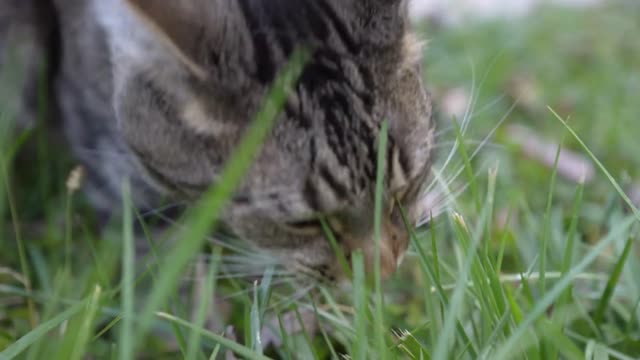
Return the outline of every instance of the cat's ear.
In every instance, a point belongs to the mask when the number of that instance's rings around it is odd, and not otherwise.
[[[202,19],[203,13],[208,13],[207,9],[203,8],[202,1],[198,0],[127,0],[125,1],[134,12],[148,27],[159,40],[163,42],[186,67],[196,76],[202,78],[206,77],[206,71],[198,62],[199,39],[199,34],[204,31]]]

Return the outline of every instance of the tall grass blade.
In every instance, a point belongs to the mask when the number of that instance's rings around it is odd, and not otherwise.
[[[565,119],[564,119],[550,107],[548,108],[552,113],[562,124],[569,132],[585,151],[592,160],[607,178],[621,198],[622,198],[625,203],[632,211],[636,218],[636,219],[640,220],[640,211],[634,204],[623,189],[598,158],[594,154],[576,132],[570,127]]]
[[[384,181],[387,165],[385,160],[387,155],[388,129],[389,125],[387,121],[383,121],[380,129],[377,159],[377,167],[374,216],[374,239],[375,243],[374,260],[374,287],[375,303],[374,332],[377,355],[380,359],[387,359],[387,348],[384,333],[384,301],[382,289],[381,268],[382,221],[384,194]]]
[[[574,252],[578,221],[581,207],[584,190],[584,184],[580,183],[577,188],[572,212],[572,217],[569,226],[563,260],[561,268],[561,273],[563,276],[569,272],[574,260]],[[571,296],[572,287],[570,286],[560,298],[557,305],[561,307],[569,303]]]
[[[152,325],[154,318],[154,313],[161,308],[179,280],[183,269],[201,247],[227,201],[231,197],[234,190],[250,167],[262,144],[269,133],[276,119],[287,100],[289,90],[297,80],[302,71],[306,56],[306,52],[298,51],[278,78],[269,92],[262,109],[258,112],[254,124],[249,127],[237,149],[228,161],[222,174],[214,187],[205,194],[191,212],[192,216],[187,220],[181,240],[175,247],[167,260],[171,262],[171,266],[166,266],[161,268],[156,284],[147,301],[145,308],[140,317],[140,324],[137,329],[137,343],[141,341]]]
[[[79,360],[84,358],[85,352],[93,331],[93,326],[99,311],[102,290],[100,286],[96,286],[92,295],[88,299],[86,305],[86,309],[81,315],[79,327],[74,332],[67,335],[70,338],[75,336],[75,339],[70,356],[64,356],[63,358],[71,360]]]
[[[482,232],[474,234],[473,240],[468,232],[467,226],[463,218],[458,214],[453,214],[453,226],[459,240],[471,245],[466,254],[454,291],[451,301],[449,305],[439,340],[435,348],[433,358],[437,360],[450,358],[454,340],[454,334],[458,321],[458,317],[465,307],[464,300],[467,284],[471,269],[479,244],[479,238]]]
[[[543,227],[540,245],[539,262],[539,271],[540,275],[539,284],[539,291],[542,296],[546,291],[547,251],[551,235],[551,212],[553,201],[553,194],[555,190],[558,168],[558,164],[562,148],[562,146],[558,145],[555,156],[553,169],[551,176],[546,206],[543,223]]]
[[[59,326],[64,322],[67,321],[81,311],[86,306],[86,302],[80,302],[47,321],[42,323],[37,327],[0,352],[0,360],[10,360],[16,358],[24,351],[44,337],[48,335],[50,331]]]
[[[295,314],[302,333],[304,339],[312,355],[315,360],[320,360],[320,356],[318,355],[317,350],[314,346],[310,335],[304,322],[299,310],[299,307],[294,306],[293,310]]]
[[[215,278],[218,272],[222,249],[218,247],[215,247],[209,265],[203,289],[198,300],[199,301],[194,323],[197,327],[202,328],[204,327],[207,320],[208,312],[215,300],[216,280]],[[190,360],[195,360],[197,357],[198,349],[201,344],[201,336],[197,331],[192,331],[188,341],[187,354],[186,358]]]
[[[368,308],[366,282],[364,263],[364,258],[362,252],[358,250],[352,254],[353,280],[353,301],[356,312],[355,317],[355,343],[353,344],[352,355],[353,359],[358,360],[364,360],[368,359],[367,350],[369,349],[367,328],[368,322],[367,316]]]
[[[604,319],[605,313],[608,308],[616,287],[622,274],[623,270],[631,252],[634,238],[630,236],[627,240],[622,253],[613,270],[600,299],[593,316],[594,321],[598,326],[602,325]]]
[[[258,294],[258,285],[256,280],[253,286],[253,301],[250,308],[250,322],[249,326],[250,332],[251,347],[256,353],[263,354],[263,348],[261,338],[261,331],[260,306],[260,302]]]
[[[465,145],[461,128],[457,121],[454,119],[452,123],[456,133],[456,137],[459,149],[464,163],[464,167],[469,183],[469,185],[474,202],[476,206],[476,210],[480,211],[482,207],[481,204],[480,195],[477,184],[477,178],[474,174],[473,169],[471,162],[471,159],[468,154]]]
[[[133,223],[131,195],[130,183],[125,179],[122,189],[123,209],[122,225],[123,231],[123,244],[122,249],[123,253],[122,264],[122,292],[121,296],[122,306],[122,322],[120,332],[119,355],[121,360],[132,360],[134,357],[133,333],[135,297],[134,281],[135,273],[135,248],[133,230]]]
[[[236,353],[239,355],[252,360],[269,360],[270,358],[263,355],[255,353],[254,351],[236,342],[226,338],[225,337],[211,332],[205,329],[194,326],[191,322],[187,321],[163,312],[155,314],[160,318],[177,324],[185,327],[190,330],[195,331],[219,344],[223,347]]]
[[[326,219],[322,218],[320,220],[323,231],[332,248],[333,251],[337,258],[339,264],[344,273],[347,278],[352,278],[353,276],[351,268],[349,264],[342,248],[339,244],[331,228]]]

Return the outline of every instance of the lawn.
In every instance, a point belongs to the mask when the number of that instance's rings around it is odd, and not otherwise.
[[[300,288],[268,269],[254,282],[243,280],[233,265],[243,259],[216,245],[202,247],[211,223],[269,127],[273,114],[265,110],[219,185],[193,211],[163,234],[181,238],[177,244],[152,231],[147,232],[150,255],[137,259],[130,220],[141,215],[124,204],[123,221],[114,221],[101,233],[96,232],[98,220],[81,195],[66,181],[76,164],[40,126],[19,136],[7,136],[6,126],[12,112],[5,105],[2,114],[0,180],[0,359],[37,359],[132,358],[134,353],[149,359],[200,359],[233,358],[316,358],[499,359],[640,359],[640,272],[639,213],[640,198],[640,103],[640,5],[630,1],[613,1],[605,7],[584,10],[543,8],[523,19],[475,23],[456,28],[439,28],[432,23],[418,26],[428,44],[425,54],[426,79],[434,94],[439,123],[439,163],[434,168],[431,227],[414,228],[409,255],[396,275],[385,282],[367,281],[359,255],[352,258],[353,283],[345,288]],[[11,78],[5,70],[1,94],[6,97]],[[270,97],[276,104],[283,99],[277,88]]]

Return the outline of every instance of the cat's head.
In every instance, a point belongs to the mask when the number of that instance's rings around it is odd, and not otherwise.
[[[374,262],[374,201],[379,133],[383,119],[389,122],[384,188],[381,252],[382,275],[392,274],[409,244],[398,203],[405,209],[410,222],[418,220],[420,193],[430,172],[435,137],[429,97],[423,87],[420,65],[421,46],[408,29],[406,1],[391,0],[97,0],[95,5],[109,38],[114,68],[114,101],[120,130],[150,180],[172,198],[194,200],[213,184],[261,104],[268,89],[296,47],[305,47],[311,56],[262,150],[223,216],[224,225],[235,234],[271,254],[281,265],[330,280],[342,277],[337,256],[323,232],[319,218],[325,218],[346,255],[362,248],[369,268]]]

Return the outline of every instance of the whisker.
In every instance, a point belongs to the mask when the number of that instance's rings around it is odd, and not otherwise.
[[[224,300],[228,300],[244,295],[248,294],[255,290],[254,289],[254,288],[251,284],[247,283],[247,287],[245,289],[229,294],[225,295],[222,299]],[[279,287],[284,285],[291,284],[291,279],[278,279],[273,281],[270,283],[271,288]]]
[[[495,98],[478,109],[473,111],[472,115],[469,115],[469,119],[471,120],[488,111],[496,105],[501,101],[506,98],[506,93],[501,95],[495,97]],[[440,138],[448,134],[453,132],[456,128],[452,125],[448,125],[438,130],[435,134],[435,138]],[[456,141],[451,141],[446,144],[454,144]],[[443,142],[438,142],[441,144]]]
[[[496,148],[497,149],[504,149],[505,147],[504,145],[495,143],[484,143],[484,145],[483,146]],[[464,141],[465,144],[476,145],[482,145],[484,140],[474,140],[470,139]],[[438,148],[456,144],[455,143],[455,141],[451,141],[447,142],[441,142],[437,145],[432,148]]]
[[[141,218],[146,218],[151,217],[158,214],[162,214],[167,211],[175,209],[181,207],[186,206],[189,204],[186,202],[178,202],[159,207],[150,209],[140,213]]]
[[[256,280],[262,278],[264,275],[264,270],[259,272],[247,273],[231,273],[219,274],[216,276],[216,280],[246,279],[251,280]],[[274,279],[283,280],[293,279],[297,275],[287,272],[280,273],[272,273]],[[201,280],[203,277],[191,276],[187,276],[182,279],[189,281],[194,281]]]
[[[475,70],[473,70],[472,89],[472,94],[471,96],[463,117],[463,123],[461,127],[461,133],[464,134],[466,127],[464,124],[468,117],[468,113],[475,102],[474,96],[475,97],[474,91],[475,85]],[[458,150],[459,146],[459,142],[460,140],[456,137],[454,144],[448,154],[444,163],[440,168],[440,170],[435,170],[439,173],[443,172],[449,165]],[[432,182],[427,188],[427,192],[433,186],[434,182]]]
[[[120,158],[125,157],[135,161],[136,157],[129,152],[125,151],[121,151],[112,148],[108,149],[100,149],[85,147],[78,147],[75,151],[80,155],[88,155],[97,156],[95,155],[106,156],[118,157]]]
[[[425,211],[421,211],[425,213],[424,217],[417,222],[417,226],[421,226],[425,224],[430,220],[430,216],[436,217],[442,214],[446,210],[453,211],[455,207],[450,204],[455,204],[457,199],[467,190],[471,183],[470,181],[461,185],[456,189],[452,191],[451,188],[451,184],[447,184],[446,190],[439,194],[436,192],[426,193],[420,202],[423,203],[422,208],[429,210],[430,214]],[[475,177],[479,176],[488,166],[487,162],[479,167],[481,169],[472,175]],[[429,200],[430,197],[434,199]]]
[[[476,71],[474,63],[469,59],[470,64],[472,73],[472,80],[471,95],[464,114],[461,126],[461,132],[464,134],[471,120],[471,110],[475,107],[477,100],[479,92],[476,86]]]
[[[476,85],[476,71],[474,63],[469,59],[472,74],[471,85],[471,93],[463,118],[461,126],[461,133],[465,134],[473,116],[471,112],[475,106],[479,97],[478,95],[480,90],[486,81],[491,70],[498,60],[499,56],[496,56],[488,67],[478,85]],[[457,141],[455,146],[453,146],[440,170],[441,173],[447,168],[458,148],[458,144]],[[492,106],[503,98],[504,94],[502,96],[485,106],[479,111],[484,111],[488,106]],[[433,186],[433,182],[427,187],[430,188]]]
[[[266,269],[271,268],[275,268],[274,264],[257,265],[253,265],[250,267],[244,266],[238,266],[237,264],[231,265],[224,264],[223,267],[223,272],[230,274],[254,274],[256,273],[261,274],[265,273]],[[285,275],[294,274],[293,272],[283,267],[282,268],[274,269],[273,271],[274,275],[282,274]]]
[[[224,255],[221,262],[222,264],[232,266],[230,265],[243,266],[241,265],[250,266],[258,266],[263,267],[277,265],[279,264],[273,259],[268,258],[264,258],[257,256],[237,256],[229,254],[228,255]],[[212,257],[208,254],[207,260]]]
[[[492,100],[483,105],[479,109],[475,110],[471,116],[473,118],[484,113],[488,111],[495,106],[501,101],[507,97],[505,93],[502,94],[497,96]]]
[[[508,110],[485,137],[476,148],[470,156],[469,160],[473,160],[486,145],[503,123],[505,122],[515,109],[519,102],[517,99]],[[454,174],[450,179],[444,182],[446,188],[461,175],[465,168],[465,165],[462,165]],[[426,193],[427,192],[431,191],[435,185],[439,180],[436,176],[426,189]],[[444,166],[439,170],[434,170],[438,173],[442,173],[445,168]],[[457,147],[459,143],[456,139],[455,145],[453,145]]]
[[[504,50],[502,50],[493,58],[491,62],[487,67],[477,87],[477,94],[479,95],[480,91],[484,85],[487,80],[492,69],[493,69]],[[472,58],[468,58],[472,69],[472,84],[475,84],[475,67],[471,59]],[[484,111],[484,107],[480,109],[480,112]],[[470,121],[473,116],[469,116],[469,121]],[[505,97],[504,93],[501,97]],[[476,103],[474,101],[474,108]],[[474,114],[478,114],[475,111]],[[472,95],[474,94],[472,90]],[[475,97],[477,98],[480,96]],[[463,133],[464,135],[464,130]]]
[[[220,240],[212,236],[208,237],[207,236],[207,240],[220,247],[228,249],[235,252],[240,253],[251,254],[250,249],[244,249],[236,245],[231,244],[228,242]],[[185,228],[185,226],[179,222],[163,214],[157,214],[157,216],[168,224],[176,227],[181,230]],[[242,242],[239,238],[240,242]]]
[[[425,224],[432,219],[431,217],[435,218],[442,214],[445,209],[453,210],[453,206],[450,204],[455,204],[458,197],[469,187],[470,183],[468,183],[453,191],[449,189],[441,194],[432,202],[422,205],[424,216],[417,222],[417,226],[421,226]]]
[[[312,284],[302,289],[296,291],[292,296],[288,297],[284,297],[281,301],[271,304],[267,309],[272,310],[279,308],[285,308],[297,302],[301,299],[307,296],[310,291],[316,286]]]

